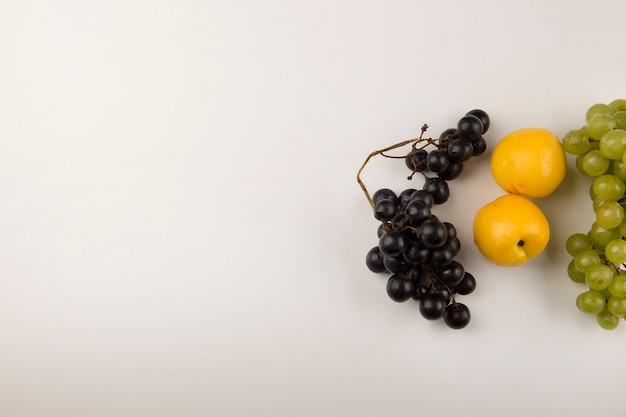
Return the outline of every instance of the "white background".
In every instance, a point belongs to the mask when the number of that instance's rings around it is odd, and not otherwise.
[[[476,209],[503,193],[492,179],[488,164],[493,145],[507,132],[522,127],[545,127],[560,135],[582,125],[589,105],[626,96],[624,25],[626,3],[618,0],[430,1],[100,1],[1,1],[0,11],[0,415],[13,417],[136,416],[412,416],[416,415],[513,416],[625,416],[626,322],[610,333],[575,308],[575,297],[583,289],[567,279],[564,241],[572,232],[586,232],[593,221],[588,183],[570,164],[568,177],[553,196],[537,201],[552,225],[552,240],[544,253],[520,268],[500,268],[483,259],[472,242],[471,223]],[[376,242],[377,223],[354,177],[369,152],[418,135],[421,123],[429,123],[433,137],[477,106],[492,115],[488,153],[468,163],[462,177],[451,184],[452,196],[436,213],[457,226],[463,247],[458,259],[477,277],[479,288],[463,299],[473,313],[469,327],[458,332],[421,318],[415,302],[396,304],[385,295],[385,279],[365,269],[364,255]],[[404,162],[374,158],[362,176],[369,188],[422,186],[405,180]]]

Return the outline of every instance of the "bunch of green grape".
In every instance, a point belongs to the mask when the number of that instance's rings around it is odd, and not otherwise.
[[[626,223],[625,219],[626,191],[626,99],[617,99],[607,104],[602,103],[591,105],[586,114],[586,125],[579,129],[569,131],[562,139],[564,150],[568,153],[576,156],[576,166],[579,172],[588,177],[594,177],[589,193],[593,203],[595,221],[587,233],[575,233],[566,240],[566,250],[573,258],[568,266],[568,275],[574,282],[586,284],[587,288],[576,299],[577,307],[583,312],[595,315],[598,324],[605,329],[615,329],[623,317],[626,321]]]

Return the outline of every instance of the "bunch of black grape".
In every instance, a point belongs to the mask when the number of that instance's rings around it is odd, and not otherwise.
[[[371,198],[375,218],[381,222],[378,228],[379,243],[366,254],[366,265],[371,271],[379,273],[390,273],[386,288],[388,296],[397,303],[412,299],[418,302],[421,315],[428,320],[443,319],[448,326],[454,329],[464,328],[470,321],[471,316],[468,307],[456,300],[456,296],[470,294],[476,289],[476,280],[455,258],[462,246],[453,223],[441,221],[433,212],[433,207],[446,202],[451,195],[447,181],[458,178],[463,169],[463,164],[473,156],[479,156],[486,151],[486,142],[482,135],[486,132],[489,126],[489,117],[483,110],[472,110],[459,120],[456,128],[446,129],[437,140],[419,139],[414,141],[411,150],[405,157],[406,165],[412,172],[410,179],[416,173],[421,173],[425,180],[422,189],[407,188],[399,194],[388,188],[378,189]]]
[[[419,147],[422,141],[415,142],[410,153],[405,158],[407,167],[414,173],[418,172],[430,172],[445,180],[452,180],[458,178],[463,170],[463,164],[473,156],[480,156],[486,151],[487,145],[483,135],[489,129],[490,119],[485,111],[478,109],[474,109],[469,112],[458,121],[456,128],[448,128],[442,133],[437,141],[425,140],[426,146]],[[434,148],[427,149],[428,145],[434,145]]]

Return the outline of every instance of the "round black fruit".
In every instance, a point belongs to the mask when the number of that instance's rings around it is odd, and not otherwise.
[[[403,234],[396,230],[390,230],[382,235],[379,240],[379,244],[380,252],[385,256],[389,257],[393,257],[397,256],[401,254],[405,251],[406,247],[405,239]]]
[[[428,192],[432,195],[434,204],[442,204],[447,201],[450,196],[450,192],[449,187],[446,181],[442,178],[434,177],[435,178],[430,178],[425,182],[423,186],[423,190]]]
[[[397,302],[403,302],[411,298],[415,291],[415,282],[406,275],[402,274],[393,274],[388,280],[386,288],[387,293],[389,297],[393,300]]]
[[[482,134],[484,134],[489,129],[490,125],[490,119],[488,115],[484,110],[478,109],[473,109],[468,112],[467,115],[471,115],[475,116],[479,118],[483,126]]]
[[[385,272],[386,270],[383,261],[383,256],[380,252],[379,247],[374,247],[367,253],[366,258],[366,264],[369,269],[373,272],[378,273]]]
[[[429,248],[438,248],[442,247],[445,243],[447,239],[447,229],[440,221],[436,219],[430,218],[422,223],[419,228],[419,233],[420,239],[423,245]]]
[[[384,221],[392,220],[395,216],[397,212],[397,208],[396,204],[393,200],[389,199],[381,199],[375,202],[374,211],[374,217],[379,220]]]
[[[457,128],[462,138],[470,140],[479,137],[483,132],[483,125],[480,119],[476,116],[468,114],[464,116],[458,121]]]
[[[443,316],[446,307],[444,298],[437,294],[426,293],[422,295],[420,299],[420,303],[419,308],[421,315],[425,318],[429,320],[435,320],[440,318]]]
[[[464,162],[470,159],[473,155],[473,146],[471,142],[465,139],[460,138],[452,141],[448,146],[448,151],[447,149],[448,156],[451,162]]]
[[[465,327],[469,324],[471,317],[470,312],[467,306],[461,303],[451,303],[445,310],[443,317],[445,322],[450,328],[455,329],[460,329]]]
[[[465,272],[463,277],[461,281],[454,286],[455,292],[461,295],[466,295],[471,293],[475,290],[477,285],[475,277],[469,272]]]

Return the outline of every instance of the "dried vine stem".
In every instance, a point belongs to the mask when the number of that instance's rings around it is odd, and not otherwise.
[[[361,179],[360,176],[363,170],[371,158],[377,155],[381,155],[388,158],[403,158],[407,156],[395,156],[385,155],[384,153],[413,143],[412,152],[416,149],[416,144],[421,141],[426,140],[427,144],[434,143],[433,139],[423,139],[424,134],[428,128],[427,123],[421,126],[421,133],[419,137],[407,140],[373,152],[369,154],[359,169],[356,176],[357,181],[364,193],[370,205],[373,209],[375,205],[365,185]]]

